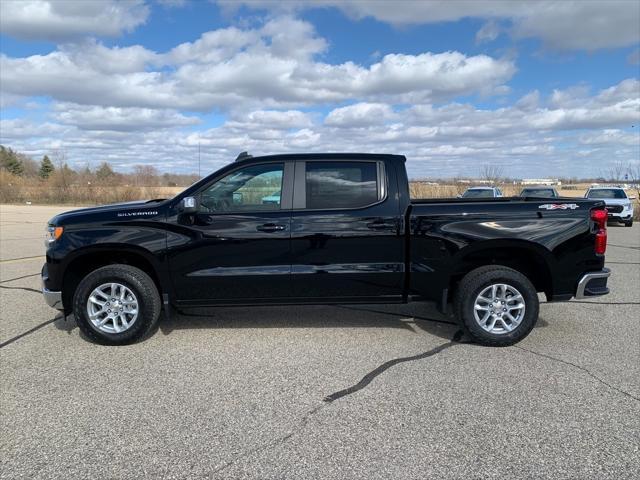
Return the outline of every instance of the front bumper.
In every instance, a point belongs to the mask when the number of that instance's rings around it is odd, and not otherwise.
[[[43,286],[42,290],[44,298],[47,304],[52,307],[61,311],[65,310],[64,309],[62,298],[62,292],[56,291],[51,291],[44,287]]]
[[[48,271],[47,265],[45,264],[42,269],[41,273],[42,287],[42,292],[45,300],[48,305],[59,310],[64,311],[64,308],[62,298],[62,291],[49,290],[46,285],[49,280]]]
[[[607,286],[607,281],[611,273],[609,268],[604,268],[599,271],[588,272],[582,276],[578,283],[575,295],[576,300],[595,296],[605,295],[609,293],[609,289]]]
[[[612,211],[607,208],[608,216],[608,220],[617,220],[621,221],[622,220],[626,221],[633,218],[633,208],[624,208],[620,211]]]

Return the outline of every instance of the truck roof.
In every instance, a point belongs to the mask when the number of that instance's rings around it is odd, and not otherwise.
[[[278,154],[259,156],[252,156],[243,152],[236,161],[239,162],[253,161],[257,160],[264,161],[291,160],[325,160],[338,161],[361,160],[376,160],[393,159],[405,162],[407,158],[403,155],[372,153],[310,153],[300,153]]]

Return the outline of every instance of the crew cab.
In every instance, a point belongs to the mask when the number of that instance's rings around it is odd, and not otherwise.
[[[586,199],[524,199],[520,198],[410,199],[404,156],[368,154],[300,154],[255,157],[244,156],[191,186],[172,199],[120,204],[69,211],[51,219],[47,228],[46,261],[42,271],[44,297],[50,305],[74,316],[81,330],[90,340],[111,345],[130,343],[143,338],[162,313],[204,306],[232,305],[436,302],[443,313],[454,316],[474,340],[482,344],[500,346],[516,343],[530,332],[538,318],[538,292],[545,294],[548,301],[560,301],[606,294],[609,270],[604,267],[607,234],[605,202]]]

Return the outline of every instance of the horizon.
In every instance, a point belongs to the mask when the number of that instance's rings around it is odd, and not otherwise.
[[[482,3],[478,2],[396,2],[393,9],[380,2],[256,2],[195,2],[183,0],[66,3],[29,1],[0,3],[0,96],[1,102],[0,143],[37,159],[63,149],[70,165],[77,169],[107,161],[118,171],[127,171],[139,164],[155,166],[161,173],[196,173],[200,156],[202,173],[215,171],[245,149],[255,155],[276,153],[373,151],[406,155],[410,178],[451,178],[474,175],[485,165],[497,165],[513,178],[562,177],[597,178],[620,162],[636,169],[640,161],[640,2],[620,0],[609,2]]]

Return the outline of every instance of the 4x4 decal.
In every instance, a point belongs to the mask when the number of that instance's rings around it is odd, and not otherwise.
[[[539,206],[539,209],[556,210],[566,210],[568,209],[573,210],[579,208],[579,205],[578,205],[574,203],[568,203],[563,204],[544,204]]]

